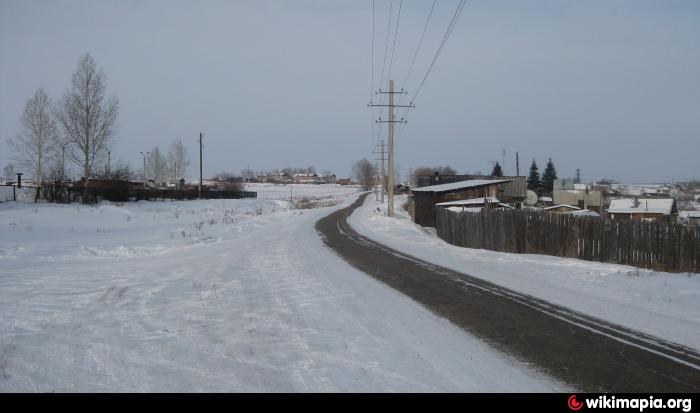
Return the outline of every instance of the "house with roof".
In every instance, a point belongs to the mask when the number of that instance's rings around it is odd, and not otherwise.
[[[319,177],[317,174],[299,173],[298,173],[293,175],[293,182],[296,184],[302,184],[304,183],[309,184],[313,184],[319,182]]]
[[[700,211],[687,211],[687,215],[688,223],[691,226],[700,226]]]
[[[503,185],[511,181],[507,179],[494,180],[496,179],[475,179],[421,187],[411,189],[411,212],[414,222],[427,227],[435,227],[436,219],[436,212],[437,204],[442,204],[457,201],[467,201],[474,202],[473,200],[480,198],[484,198],[483,203],[487,203],[489,197],[495,199],[503,190]],[[453,208],[458,205],[452,205]]]
[[[581,208],[572,205],[564,204],[554,205],[543,208],[543,212],[562,214],[570,214],[581,210]]]
[[[554,205],[564,204],[577,206],[582,209],[589,209],[599,211],[603,205],[603,191],[599,189],[594,189],[589,185],[578,183],[571,179],[555,179],[553,186],[553,192],[552,196]]]
[[[608,209],[607,214],[610,219],[629,219],[645,221],[676,222],[678,211],[675,199],[649,198],[623,198],[612,200]]]

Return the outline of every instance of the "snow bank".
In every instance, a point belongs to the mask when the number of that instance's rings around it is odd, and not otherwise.
[[[421,259],[495,283],[519,292],[527,294],[618,324],[700,350],[700,274],[675,274],[650,271],[627,266],[540,255],[504,253],[485,250],[456,247],[441,240],[432,228],[424,228],[412,222],[406,211],[397,208],[395,218],[386,217],[386,203],[377,211],[378,204],[371,195],[366,200],[365,204],[351,215],[349,222],[359,233],[386,245]],[[406,196],[397,198],[396,206],[402,205],[406,200]]]

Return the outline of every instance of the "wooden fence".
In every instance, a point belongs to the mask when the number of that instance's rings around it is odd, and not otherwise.
[[[535,211],[519,210],[495,210],[485,209],[477,213],[455,212],[439,207],[436,212],[436,225],[438,237],[454,245],[471,248],[480,248],[504,252],[541,254],[620,264],[669,272],[700,272],[700,227],[671,223],[644,222],[628,220],[609,220],[593,217],[579,217]]]
[[[135,189],[135,199],[137,200],[190,200],[199,198],[199,193],[198,189],[145,189]],[[257,198],[257,192],[245,191],[237,191],[215,190],[203,187],[201,199],[230,199]]]
[[[124,181],[101,182],[87,187],[87,191],[80,185],[43,184],[39,189],[39,198],[50,202],[61,203],[81,202],[94,203],[104,200],[114,202],[123,202],[145,200],[153,201],[178,200],[190,200],[199,199],[199,192],[197,188],[173,189],[134,188]],[[257,198],[257,192],[247,191],[234,191],[210,189],[205,187],[202,191],[201,199],[230,199]],[[9,194],[4,194],[0,202],[4,201],[17,200],[16,190],[15,186],[2,186],[9,189]],[[33,194],[37,190],[37,186],[23,186],[22,190],[30,190]]]

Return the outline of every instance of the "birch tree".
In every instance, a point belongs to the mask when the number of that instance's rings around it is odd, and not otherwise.
[[[7,140],[8,145],[13,154],[11,158],[19,167],[32,174],[34,183],[40,186],[47,175],[56,154],[57,138],[57,127],[52,108],[52,103],[50,98],[43,88],[39,88],[26,103],[21,118],[21,130],[16,137]]]
[[[88,182],[94,167],[103,161],[106,154],[112,144],[116,132],[119,109],[117,96],[106,98],[106,78],[104,72],[98,68],[92,55],[86,54],[80,57],[76,68],[72,75],[71,86],[65,93],[58,108],[58,117],[61,128],[68,144],[67,157],[77,165],[82,168],[85,181],[85,192],[87,192]]]
[[[180,179],[185,177],[186,170],[190,163],[187,151],[181,140],[178,137],[170,146],[168,152],[168,169],[174,181],[176,182]]]
[[[146,164],[147,172],[148,176],[152,178],[155,185],[158,186],[158,184],[166,180],[168,176],[168,167],[167,160],[158,147],[154,147],[150,152],[146,159]]]

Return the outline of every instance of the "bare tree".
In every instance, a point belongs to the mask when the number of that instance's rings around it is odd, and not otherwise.
[[[217,186],[219,190],[234,191],[242,191],[246,188],[242,178],[232,173],[223,171],[215,175],[214,179],[218,181]]]
[[[375,173],[375,169],[373,164],[365,158],[354,163],[352,169],[353,175],[357,180],[360,184],[363,190],[368,190],[372,187],[374,179]]]
[[[168,173],[168,165],[167,161],[165,157],[160,151],[159,147],[154,147],[150,152],[146,159],[146,163],[147,175],[151,177],[156,186],[160,183],[166,180]]]
[[[71,87],[66,91],[58,109],[58,118],[69,147],[66,155],[82,169],[85,182],[85,192],[94,166],[102,162],[104,157],[111,145],[116,131],[119,108],[118,101],[115,95],[106,100],[105,95],[106,84],[104,72],[98,68],[92,55],[86,54],[80,57],[76,68],[72,75]]]
[[[117,180],[130,181],[135,179],[139,174],[133,170],[129,164],[119,161],[109,170],[98,176],[100,179],[111,180]]]
[[[413,172],[413,179],[412,186],[417,186],[419,181],[419,177],[424,176],[429,176],[433,177],[436,172],[440,175],[456,175],[457,173],[455,169],[449,166],[442,166],[430,167],[420,166],[422,167],[415,168]]]
[[[175,181],[185,177],[187,167],[190,163],[187,151],[180,138],[177,138],[170,146],[168,152],[168,169],[174,180]]]
[[[438,166],[433,168],[435,172],[436,170],[441,175],[456,175],[457,171],[453,168],[450,166]]]
[[[15,168],[14,164],[10,162],[10,163],[6,164],[3,169],[3,175],[6,181],[14,181],[14,180],[16,176]]]
[[[57,137],[57,129],[50,98],[46,93],[43,88],[39,88],[26,103],[21,118],[22,131],[13,139],[8,139],[7,143],[14,154],[12,158],[20,167],[33,174],[33,181],[40,186],[48,174],[52,160],[55,156]]]
[[[249,167],[245,167],[241,172],[241,177],[245,180],[250,180],[256,178],[256,173]]]

